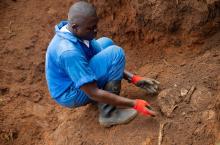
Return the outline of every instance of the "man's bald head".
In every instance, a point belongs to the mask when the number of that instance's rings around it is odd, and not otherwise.
[[[83,1],[79,1],[81,2],[78,2],[72,5],[69,10],[68,15],[68,20],[70,24],[77,23],[75,24],[82,23],[86,18],[91,17],[97,17],[96,11],[95,7],[91,4],[87,2]]]

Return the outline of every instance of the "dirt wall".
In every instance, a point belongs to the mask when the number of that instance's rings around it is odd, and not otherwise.
[[[191,38],[196,37],[197,41],[201,38],[207,37],[218,31],[220,27],[220,0],[206,0],[202,1],[194,0],[186,0],[182,1],[176,0],[117,0],[113,1],[103,0],[91,0],[97,7],[98,13],[100,17],[101,22],[100,23],[100,34],[110,35],[110,36],[115,38],[120,42],[129,42],[129,40],[146,42],[148,43],[152,43],[156,42],[161,39],[162,35],[167,35],[173,39],[178,39],[175,45],[182,45],[179,43],[190,43]]]

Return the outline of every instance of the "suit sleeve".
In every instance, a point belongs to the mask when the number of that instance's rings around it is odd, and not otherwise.
[[[97,80],[95,75],[91,68],[89,67],[88,62],[88,61],[82,54],[70,51],[65,51],[67,52],[63,52],[60,59],[61,59],[61,64],[68,75],[74,83],[76,88],[79,88],[85,84],[92,82]]]

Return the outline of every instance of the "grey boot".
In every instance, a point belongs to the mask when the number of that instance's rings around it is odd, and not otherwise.
[[[136,117],[137,113],[137,111],[133,109],[119,109],[111,105],[107,104],[99,103],[98,105],[100,112],[99,119],[99,123],[104,126],[107,127],[111,127],[109,126],[120,124],[124,124],[129,122]],[[107,83],[104,89],[105,90],[112,93],[119,95],[120,93],[121,85],[121,81],[112,81]]]

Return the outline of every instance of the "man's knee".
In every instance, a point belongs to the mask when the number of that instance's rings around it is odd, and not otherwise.
[[[114,45],[113,45],[111,46],[110,46],[100,52],[91,59],[89,64],[90,68],[94,71],[95,75],[96,75],[99,88],[103,88],[106,83],[110,80],[121,80],[123,73],[125,65],[125,54],[123,50],[123,49],[118,46]]]
[[[124,50],[120,47],[116,45],[113,45],[109,47],[106,49],[110,49],[113,56],[115,60],[120,59],[118,60],[125,61],[125,55]]]
[[[97,39],[98,44],[103,48],[101,49],[104,49],[112,45],[115,45],[112,39],[111,39],[107,37],[100,37],[102,38]]]

